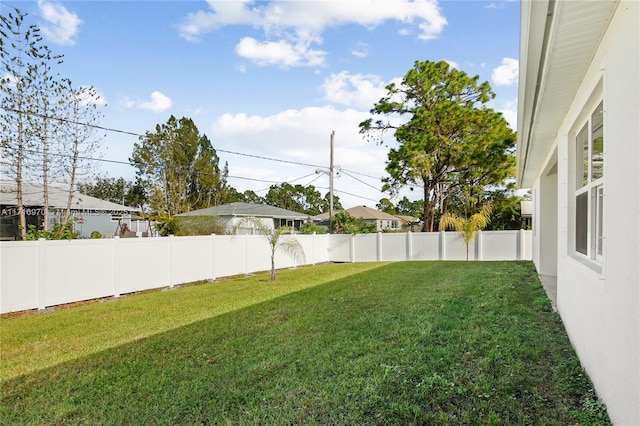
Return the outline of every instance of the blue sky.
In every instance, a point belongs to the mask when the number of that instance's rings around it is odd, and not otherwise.
[[[330,132],[335,131],[335,165],[343,170],[335,179],[335,189],[344,206],[365,205],[373,207],[385,194],[379,191],[388,148],[366,142],[358,132],[358,123],[369,117],[368,110],[385,94],[384,85],[401,78],[417,60],[444,61],[491,84],[497,95],[491,106],[502,113],[515,130],[516,121],[519,31],[519,1],[347,0],[270,2],[264,1],[36,1],[0,0],[0,12],[6,14],[16,7],[29,14],[28,21],[41,27],[50,50],[65,57],[58,71],[78,86],[93,86],[104,99],[102,126],[141,134],[168,120],[170,115],[192,118],[201,132],[209,136],[221,160],[229,163],[229,184],[239,191],[251,189],[264,196],[272,183],[314,184],[324,195],[328,190],[328,176],[315,173],[315,168],[293,162],[328,167]],[[102,143],[102,159],[127,162],[137,137],[108,131]],[[102,176],[134,178],[135,171],[130,165],[102,162],[97,173]],[[414,199],[421,198],[419,191],[403,193]],[[292,162],[275,162],[256,157],[276,158]]]

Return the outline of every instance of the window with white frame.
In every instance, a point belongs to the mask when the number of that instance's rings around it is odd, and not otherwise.
[[[603,238],[604,164],[604,134],[603,104],[602,100],[588,118],[586,122],[577,134],[575,140],[575,189],[575,251],[591,259],[601,260],[603,253]]]

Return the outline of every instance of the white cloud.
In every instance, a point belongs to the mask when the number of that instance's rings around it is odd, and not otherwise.
[[[459,69],[459,63],[454,61],[445,59],[444,61],[448,63],[451,68]]]
[[[517,130],[517,105],[518,101],[517,98],[509,101],[505,101],[499,106],[493,107],[496,111],[501,112],[503,116],[513,131]]]
[[[387,90],[385,89],[386,83],[377,76],[357,74],[352,74],[345,71],[337,74],[333,74],[324,81],[321,88],[324,92],[324,99],[332,103],[361,108],[369,109],[386,94]]]
[[[322,51],[311,49],[308,43],[300,42],[294,45],[285,40],[281,40],[276,42],[260,42],[250,37],[245,37],[240,41],[236,47],[236,52],[239,56],[251,61],[260,66],[276,65],[281,67],[304,66],[317,66],[323,64],[326,53]]]
[[[323,65],[325,53],[311,48],[311,43],[322,44],[321,34],[329,27],[351,24],[372,28],[389,21],[396,21],[415,29],[420,39],[427,40],[435,38],[442,32],[447,23],[438,6],[437,0],[397,0],[392,2],[369,0],[339,1],[274,1],[266,3],[249,1],[228,1],[224,2],[209,0],[209,10],[202,10],[188,14],[178,26],[180,35],[187,40],[196,41],[204,34],[229,25],[244,25],[262,29],[265,35],[265,41],[259,41],[245,36],[235,49],[237,53],[262,65],[306,66]],[[366,53],[361,48],[352,52],[357,55]]]
[[[80,24],[82,24],[82,21],[75,12],[69,12],[62,4],[38,0],[38,6],[43,18],[46,22],[41,28],[43,34],[48,39],[54,43],[61,45],[74,45],[76,37],[78,33]]]
[[[502,64],[493,70],[492,75],[492,79],[493,83],[497,86],[509,86],[517,83],[519,74],[519,64],[518,60],[510,58],[503,58]]]
[[[151,92],[151,101],[142,103],[137,106],[141,109],[145,109],[149,110],[153,112],[161,112],[171,108],[172,104],[171,99],[162,93],[158,91]]]
[[[358,124],[370,116],[368,112],[354,109],[340,109],[331,106],[284,110],[276,114],[264,116],[241,113],[221,115],[213,124],[211,131],[212,140],[216,140],[216,147],[222,150],[228,149],[236,152],[251,153],[264,157],[284,159],[328,168],[330,153],[330,133],[335,130],[334,147],[334,160],[336,166],[374,176],[382,176],[388,149],[365,141],[359,133]],[[262,160],[233,156],[229,160],[230,175],[284,182],[289,182],[302,176],[313,174],[313,176],[295,183],[305,184],[316,178],[312,184],[323,194],[327,193],[328,176],[315,176],[313,167],[306,167],[288,163],[269,163]],[[373,205],[385,195],[374,189],[382,186],[379,180],[359,177],[375,187],[369,187],[342,173],[335,181],[336,190],[356,194],[364,199],[337,192],[344,206],[349,207],[359,204]],[[241,192],[247,189],[255,190],[268,188],[269,183],[234,180],[230,183]]]
[[[355,47],[351,48],[349,52],[354,56],[358,57],[359,58],[364,58],[368,56],[368,44],[364,42],[358,42]]]
[[[138,102],[133,100],[126,96],[121,99],[120,105],[124,108],[128,109],[133,108],[143,109],[158,113],[158,112],[162,112],[172,107],[172,102],[170,98],[158,91],[153,91],[150,96],[150,101],[142,102]]]

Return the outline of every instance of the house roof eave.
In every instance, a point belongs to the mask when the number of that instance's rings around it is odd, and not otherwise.
[[[541,170],[564,118],[573,100],[618,5],[620,0],[593,2],[574,2],[549,0],[523,2],[521,9],[521,31],[518,124],[517,159],[517,184],[519,188],[531,187]]]

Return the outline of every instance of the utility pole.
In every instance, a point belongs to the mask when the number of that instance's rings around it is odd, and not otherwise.
[[[332,131],[330,138],[330,156],[329,179],[330,192],[329,195],[329,233],[332,233],[333,203],[333,199],[334,185],[333,181],[334,171],[334,139],[335,131]]]

